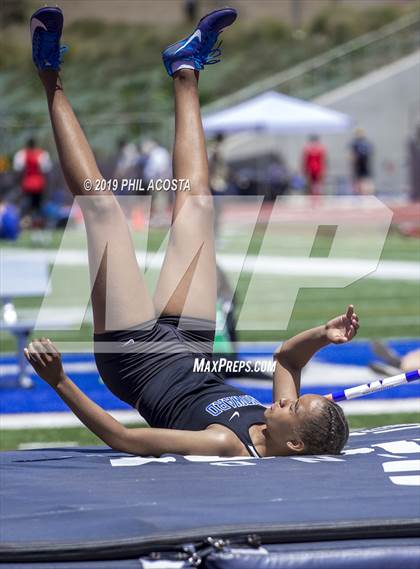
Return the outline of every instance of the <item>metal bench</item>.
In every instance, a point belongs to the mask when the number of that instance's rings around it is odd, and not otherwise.
[[[32,386],[32,380],[26,372],[27,364],[23,351],[28,342],[29,337],[36,324],[36,318],[19,318],[13,303],[16,298],[41,297],[49,293],[49,272],[47,259],[39,256],[30,256],[17,253],[2,252],[0,259],[0,299],[3,306],[0,324],[0,330],[9,332],[15,336],[17,345],[17,353],[18,373],[17,380],[20,386],[27,388]]]

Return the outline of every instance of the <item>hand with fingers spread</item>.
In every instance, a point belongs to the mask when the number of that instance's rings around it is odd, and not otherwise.
[[[328,339],[331,343],[338,344],[345,343],[353,339],[353,338],[357,333],[359,326],[359,319],[357,315],[354,311],[353,305],[349,305],[345,314],[338,316],[326,323],[326,334]]]
[[[24,354],[29,363],[31,364],[37,374],[52,387],[56,387],[65,377],[61,359],[61,355],[53,343],[48,338],[42,338],[37,340],[33,340],[24,350]]]

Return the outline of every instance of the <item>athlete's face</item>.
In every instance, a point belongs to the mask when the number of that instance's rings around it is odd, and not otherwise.
[[[280,399],[266,409],[265,414],[268,435],[270,439],[279,445],[279,449],[284,448],[285,451],[298,452],[303,450],[303,442],[298,438],[299,427],[309,419],[320,413],[324,402],[324,398],[317,395],[305,395],[295,400],[287,399]]]

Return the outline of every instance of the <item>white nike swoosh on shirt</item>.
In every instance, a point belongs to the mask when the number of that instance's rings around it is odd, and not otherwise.
[[[134,339],[129,339],[128,341],[123,344],[123,347],[130,345],[135,343]]]
[[[230,421],[237,416],[238,418],[240,415],[238,411],[237,411],[233,413],[229,420]]]
[[[176,50],[175,54],[179,52],[180,50],[185,48],[188,44],[192,42],[195,37],[198,37],[200,42],[201,42],[201,30],[197,29],[191,36],[186,43]]]
[[[36,18],[32,18],[31,21],[30,25],[30,29],[31,37],[33,37],[33,35],[37,27],[41,27],[42,29],[47,30],[47,28],[43,22]]]

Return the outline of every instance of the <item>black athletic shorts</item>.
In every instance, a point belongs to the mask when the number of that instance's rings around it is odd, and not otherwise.
[[[135,407],[152,427],[178,428],[183,424],[182,415],[193,401],[209,392],[220,393],[226,389],[222,376],[214,373],[202,373],[194,372],[194,358],[211,359],[215,330],[215,322],[201,319],[173,316],[165,316],[142,324],[131,329],[94,335],[95,351],[95,358],[98,370],[106,386],[120,399]]]

